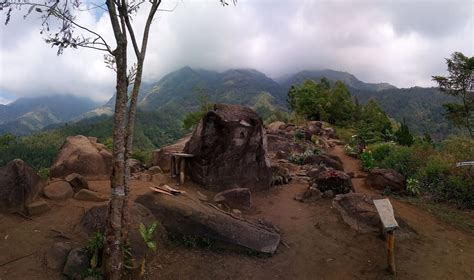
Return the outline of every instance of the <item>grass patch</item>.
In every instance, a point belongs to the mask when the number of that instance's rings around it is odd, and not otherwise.
[[[463,211],[444,204],[436,203],[421,198],[415,197],[398,197],[396,198],[402,201],[407,202],[420,208],[421,208],[430,213],[440,220],[459,229],[463,230],[469,233],[474,234],[474,217],[467,213]]]

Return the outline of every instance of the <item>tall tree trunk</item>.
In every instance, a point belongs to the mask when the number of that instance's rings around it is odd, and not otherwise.
[[[113,135],[113,171],[111,177],[111,200],[109,205],[107,222],[105,260],[105,268],[108,279],[117,280],[121,278],[121,274],[123,270],[123,259],[122,246],[124,242],[123,233],[124,229],[123,218],[123,209],[127,207],[127,201],[125,191],[125,120],[128,97],[127,86],[128,88],[127,73],[126,38],[118,44],[115,55],[117,70],[116,98]]]

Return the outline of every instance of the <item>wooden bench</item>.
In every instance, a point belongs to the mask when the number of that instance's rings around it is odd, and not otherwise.
[[[191,158],[195,156],[191,154],[181,153],[170,153],[171,157],[171,176],[174,177],[178,176],[179,173],[180,182],[181,186],[183,183],[184,185],[185,177],[186,158]]]
[[[394,216],[394,211],[389,199],[378,199],[373,201],[379,215],[383,228],[384,234],[386,235],[387,245],[387,258],[388,268],[391,273],[395,275],[396,271],[394,253],[394,243],[395,239],[394,232],[399,226]]]

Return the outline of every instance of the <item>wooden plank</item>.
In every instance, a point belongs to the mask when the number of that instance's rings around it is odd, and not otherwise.
[[[394,216],[393,208],[389,200],[390,199],[376,199],[378,200],[373,200],[373,202],[377,210],[380,217],[382,223],[384,227],[385,231],[392,231],[397,228],[399,227],[399,226]]]
[[[172,156],[181,157],[187,158],[194,157],[194,155],[193,154],[179,153],[171,153]]]
[[[467,166],[474,166],[474,161],[468,161],[464,162],[460,162],[456,163],[457,168],[458,167]]]

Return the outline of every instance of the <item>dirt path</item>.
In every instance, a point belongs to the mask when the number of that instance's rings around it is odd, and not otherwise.
[[[148,279],[394,279],[385,272],[385,242],[374,234],[362,234],[353,230],[343,222],[336,210],[332,208],[331,201],[322,199],[311,203],[299,203],[292,198],[307,187],[307,181],[297,177],[291,184],[275,187],[270,191],[253,195],[254,210],[244,214],[246,218],[256,219],[263,218],[272,222],[281,230],[282,238],[287,246],[281,245],[273,257],[265,257],[227,251],[201,248],[189,248],[178,244],[169,244],[162,249],[151,264],[151,268],[147,274]],[[474,279],[474,237],[470,235],[439,222],[429,214],[419,209],[392,199],[396,212],[419,233],[415,238],[396,240],[397,279]],[[0,280],[21,279],[64,279],[60,273],[46,269],[44,263],[44,253],[54,242],[65,240],[56,236],[52,229],[63,231],[72,240],[66,240],[76,246],[85,246],[86,237],[76,227],[85,209],[101,203],[85,203],[71,199],[65,202],[52,204],[53,210],[31,221],[15,215],[0,215],[0,264],[28,254],[25,258],[0,267]],[[345,155],[341,146],[329,151],[341,157],[346,171],[360,173],[359,161]],[[132,181],[132,196],[148,191],[148,182]],[[105,181],[91,183],[92,188],[100,192],[109,193],[109,183]],[[371,192],[364,184],[363,179],[354,179],[353,183],[358,192]],[[194,186],[188,185],[189,192],[193,190]]]
[[[474,236],[466,232],[454,228],[438,220],[430,214],[423,210],[398,200],[390,198],[395,212],[417,231],[419,237],[414,240],[404,240],[398,241],[396,251],[398,263],[398,269],[409,271],[419,279],[474,279]],[[329,153],[339,156],[343,162],[345,171],[357,174],[366,175],[362,170],[360,161],[351,157],[346,155],[342,146],[337,146]],[[365,185],[364,178],[352,180],[356,192],[371,193],[376,193]],[[405,258],[409,258],[411,261],[405,262]]]

